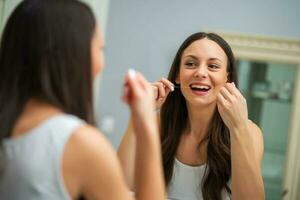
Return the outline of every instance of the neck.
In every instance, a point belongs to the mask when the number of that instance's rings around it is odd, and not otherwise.
[[[188,126],[186,132],[197,139],[200,142],[206,135],[209,124],[211,120],[216,109],[216,103],[204,106],[194,106],[187,103],[188,116],[189,118],[188,122]]]
[[[34,98],[31,98],[25,105],[24,109],[23,114],[33,114],[35,115],[41,113],[46,113],[48,114],[55,113],[59,112],[59,109],[53,106],[48,103],[45,102]]]
[[[36,125],[40,123],[46,119],[52,116],[62,112],[62,111],[55,107],[45,102],[35,99],[31,98],[25,105],[23,111],[19,117],[18,118],[16,122],[11,135],[12,137],[17,136],[36,126]]]

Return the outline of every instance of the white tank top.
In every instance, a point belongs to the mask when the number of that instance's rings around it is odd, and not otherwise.
[[[204,174],[206,166],[205,164],[200,166],[190,166],[185,164],[181,162],[175,158],[174,169],[172,178],[168,187],[168,199],[171,200],[203,200],[201,188],[201,184]],[[224,190],[222,196],[223,196],[223,200],[230,200],[229,194]]]
[[[71,198],[65,187],[61,171],[63,153],[67,142],[74,131],[85,123],[83,121],[72,115],[61,114],[49,118],[22,136],[12,139],[4,139],[4,149],[6,153],[6,163],[4,171],[0,178],[0,200],[66,200]]]

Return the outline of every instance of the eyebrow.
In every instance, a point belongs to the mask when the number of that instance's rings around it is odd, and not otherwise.
[[[185,58],[190,57],[194,59],[198,60],[198,57],[193,55],[187,55],[182,58]],[[219,61],[223,61],[221,59],[214,57],[210,58],[207,60],[213,61],[218,60]]]
[[[221,59],[217,58],[211,58],[208,60],[212,60],[212,61],[216,60],[221,61]]]
[[[193,55],[187,55],[181,58],[184,59],[190,57],[196,60],[198,60],[198,57]]]

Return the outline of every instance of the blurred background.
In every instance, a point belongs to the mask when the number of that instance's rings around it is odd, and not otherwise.
[[[106,65],[103,73],[95,82],[95,105],[97,121],[97,125],[117,149],[127,124],[129,113],[127,107],[121,103],[121,94],[124,75],[129,68],[133,68],[143,73],[149,81],[155,81],[167,76],[168,71],[177,50],[184,39],[194,32],[203,31],[212,31],[223,35],[232,46],[237,59],[239,86],[248,103],[249,118],[259,125],[263,131],[265,144],[265,152],[263,164],[263,173],[267,200],[289,199],[300,200],[300,163],[299,158],[300,150],[300,74],[299,70],[300,66],[300,0],[254,0],[250,1],[242,0],[167,0],[163,1],[155,0],[84,0],[94,11],[105,35],[105,43]],[[21,0],[0,0],[0,32],[12,10]]]

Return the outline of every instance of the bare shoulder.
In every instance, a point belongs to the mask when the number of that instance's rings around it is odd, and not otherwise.
[[[112,199],[117,199],[120,195],[124,195],[127,189],[122,175],[120,165],[115,152],[112,146],[101,132],[94,127],[89,125],[84,125],[76,130],[72,135],[66,147],[64,155],[64,164],[63,169],[66,175],[66,178],[71,177],[71,181],[75,179],[75,184],[71,182],[71,185],[77,185],[77,193],[83,193],[89,199],[101,199],[109,197]],[[112,194],[108,192],[116,189],[116,193]]]
[[[72,154],[75,154],[78,160],[77,161],[82,163],[86,162],[95,163],[97,167],[104,167],[103,162],[104,163],[108,162],[114,165],[119,164],[116,155],[115,151],[110,143],[101,132],[94,127],[89,125],[84,125],[76,130],[71,137],[68,143],[68,147],[72,152]],[[99,165],[98,166],[97,162],[103,163]],[[93,165],[89,165],[91,166],[86,167],[93,167]]]
[[[83,148],[84,146],[86,150],[93,150],[95,148],[102,151],[106,149],[107,148],[99,148],[104,146],[107,147],[109,148],[107,149],[113,149],[112,147],[108,141],[101,132],[94,127],[90,125],[85,125],[83,126],[82,126],[75,131],[70,139],[70,144],[76,146],[81,147]]]

